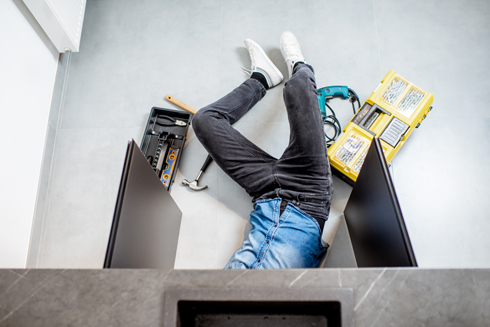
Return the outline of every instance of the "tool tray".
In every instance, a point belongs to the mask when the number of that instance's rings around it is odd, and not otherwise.
[[[141,150],[164,186],[169,190],[174,181],[177,170],[183,151],[188,129],[192,116],[189,112],[176,109],[169,109],[154,107],[151,110],[145,129],[145,132],[140,146]]]

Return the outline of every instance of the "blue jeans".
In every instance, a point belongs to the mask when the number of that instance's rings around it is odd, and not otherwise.
[[[255,209],[251,214],[252,230],[240,249],[234,254],[226,268],[289,268],[312,267],[317,264],[317,259],[325,250],[318,246],[324,222],[328,219],[333,188],[320,111],[317,98],[314,73],[311,65],[297,64],[294,69],[292,77],[285,83],[283,95],[290,126],[290,137],[289,144],[280,158],[274,158],[247,139],[231,126],[255,105],[266,93],[264,86],[255,79],[250,79],[219,100],[199,110],[193,118],[192,123],[197,137],[221,169],[246,190],[253,199]],[[264,241],[267,246],[267,251],[262,247]],[[250,253],[253,253],[254,260],[250,261]]]

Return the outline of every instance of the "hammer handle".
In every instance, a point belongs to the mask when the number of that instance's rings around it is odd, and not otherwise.
[[[174,98],[169,95],[167,95],[166,94],[165,99],[173,103],[183,109],[193,114],[196,114],[197,110],[181,102]]]
[[[208,153],[208,155],[201,169],[201,172],[204,172],[209,165],[213,160],[213,159]]]

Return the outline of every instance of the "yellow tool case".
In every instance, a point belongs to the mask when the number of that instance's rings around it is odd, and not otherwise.
[[[356,181],[373,137],[378,137],[381,141],[382,146],[387,162],[391,161],[406,141],[414,129],[419,127],[432,107],[433,99],[433,94],[424,91],[400,76],[392,69],[384,77],[380,84],[346,126],[338,140],[328,149],[328,155],[333,172],[352,185]]]

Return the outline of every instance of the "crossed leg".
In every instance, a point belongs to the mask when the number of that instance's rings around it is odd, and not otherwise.
[[[278,188],[307,193],[320,194],[325,192],[329,188],[330,172],[323,133],[323,126],[317,101],[315,79],[312,67],[299,62],[295,67],[292,76],[285,86],[284,91],[284,101],[286,105],[290,127],[290,143],[279,160],[273,157],[258,147],[231,126],[237,121],[265,96],[266,90],[262,84],[256,80],[250,79],[219,100],[199,110],[192,121],[196,135],[205,148],[221,169],[246,190],[248,194],[254,198]]]

